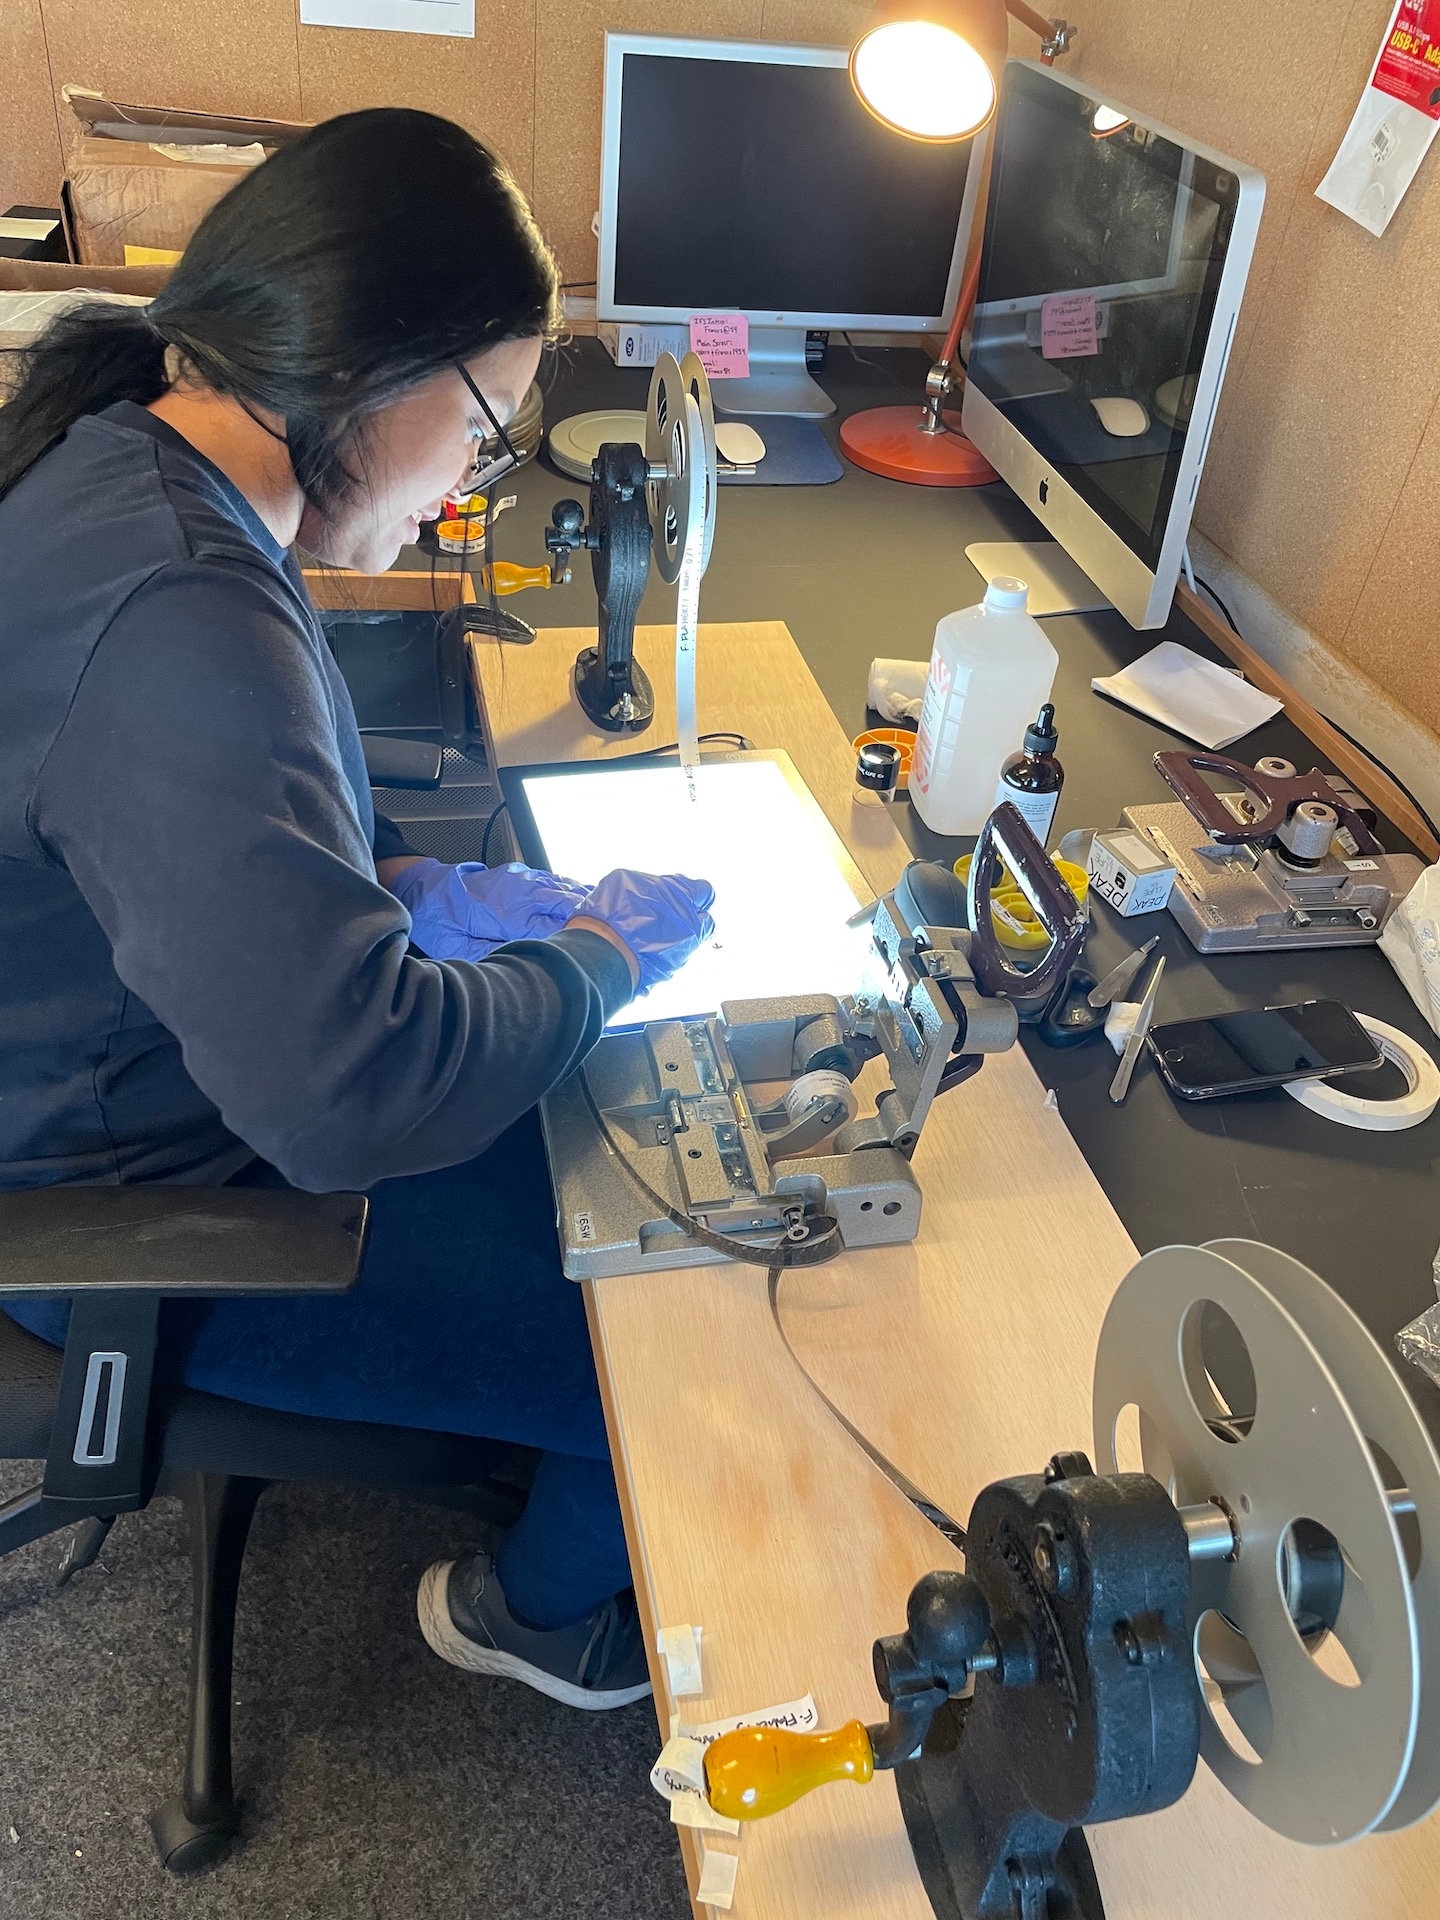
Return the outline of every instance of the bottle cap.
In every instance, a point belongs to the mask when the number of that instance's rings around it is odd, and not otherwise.
[[[1052,754],[1058,744],[1058,735],[1054,723],[1054,705],[1048,702],[1042,707],[1034,725],[1026,730],[1023,745],[1025,752]]]
[[[994,610],[1025,610],[1028,599],[1028,583],[1015,577],[1005,576],[995,576],[988,584],[983,605]]]

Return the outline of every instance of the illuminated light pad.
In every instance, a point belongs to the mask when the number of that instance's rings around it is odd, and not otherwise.
[[[715,888],[715,935],[674,977],[633,1000],[608,1022],[611,1029],[648,1021],[714,1014],[725,1000],[807,993],[848,994],[858,989],[870,941],[868,928],[846,927],[860,900],[837,860],[840,845],[810,795],[792,785],[776,760],[759,758],[705,762],[697,769],[694,801],[679,766],[660,765],[527,775],[519,782],[552,871],[591,885],[616,867],[709,879]]]

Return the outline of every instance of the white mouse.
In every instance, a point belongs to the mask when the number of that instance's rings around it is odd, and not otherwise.
[[[1091,404],[1104,430],[1112,436],[1131,438],[1140,436],[1147,432],[1150,422],[1146,409],[1138,401],[1122,396],[1092,398]]]
[[[717,450],[722,460],[735,465],[755,465],[764,458],[766,450],[765,443],[757,431],[743,420],[716,421],[715,429]]]

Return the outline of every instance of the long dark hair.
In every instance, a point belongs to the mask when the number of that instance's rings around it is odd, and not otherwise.
[[[294,473],[307,499],[323,514],[361,478],[353,453],[366,417],[416,383],[499,342],[553,334],[558,323],[556,266],[519,191],[498,159],[463,129],[431,114],[403,109],[375,109],[332,118],[279,150],[217,203],[194,234],[164,289],[145,310],[92,302],[59,315],[28,351],[15,397],[0,409],[0,499],[78,419],[126,399],[148,404],[167,390],[166,347],[170,345],[209,388],[282,416]]]

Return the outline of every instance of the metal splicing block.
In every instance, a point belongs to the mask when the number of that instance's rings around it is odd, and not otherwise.
[[[1198,950],[1207,953],[1371,944],[1423,870],[1414,855],[1388,853],[1374,836],[1375,811],[1338,776],[1315,772],[1301,777],[1287,760],[1262,758],[1253,769],[1225,755],[1175,751],[1155,755],[1155,766],[1179,797],[1178,802],[1127,807],[1123,818],[1177,869],[1168,909]],[[1200,775],[1207,772],[1242,782],[1239,791],[1214,792]]]
[[[981,994],[970,971],[968,932],[914,925],[892,894],[876,905],[869,972],[860,993],[844,1001],[824,994],[726,1003],[718,1017],[659,1022],[602,1040],[585,1064],[542,1103],[541,1115],[556,1193],[565,1273],[575,1279],[715,1262],[727,1256],[700,1242],[647,1199],[635,1175],[677,1212],[708,1230],[762,1246],[805,1237],[807,1220],[834,1218],[844,1247],[907,1242],[918,1232],[922,1196],[909,1162],[935,1096],[979,1069],[982,1054],[1010,1046],[1018,1029],[1013,1004]],[[892,1082],[863,1116],[849,1087],[867,1060],[884,1057]],[[590,1102],[602,1117],[607,1138],[596,1125]]]

